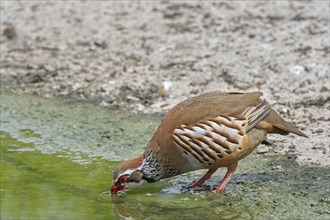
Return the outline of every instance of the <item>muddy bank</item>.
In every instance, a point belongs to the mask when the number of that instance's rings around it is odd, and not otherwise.
[[[267,154],[273,151],[297,154],[297,163],[313,165],[330,165],[329,156],[329,122],[330,118],[329,89],[329,9],[327,1],[283,2],[285,1],[269,2],[263,1],[207,2],[203,3],[191,2],[180,3],[176,2],[101,2],[95,3],[91,1],[49,2],[19,2],[1,1],[1,55],[1,88],[18,93],[29,93],[45,97],[69,96],[78,99],[96,100],[98,104],[148,113],[165,111],[178,102],[188,97],[208,91],[263,91],[265,96],[284,117],[293,122],[309,136],[308,140],[292,136],[288,137],[269,136],[270,146],[263,146],[258,152]]]

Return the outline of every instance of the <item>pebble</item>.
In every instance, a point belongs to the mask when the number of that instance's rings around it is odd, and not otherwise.
[[[315,133],[323,133],[324,130],[320,128],[318,129],[317,130],[316,128]]]
[[[322,92],[326,92],[330,90],[326,87],[324,86],[323,87],[322,86],[320,90],[321,94]]]
[[[10,24],[4,29],[3,34],[6,37],[10,40],[11,40],[17,37],[16,27],[12,24]]]
[[[126,96],[126,99],[132,101],[137,101],[141,100],[137,97],[130,95]]]
[[[109,103],[105,101],[102,101],[98,104],[101,106],[109,106],[110,104]]]
[[[262,145],[260,145],[257,149],[256,153],[259,154],[264,154],[268,153],[268,148],[266,146]]]
[[[299,75],[303,73],[304,73],[304,69],[306,69],[302,66],[300,65],[296,65],[294,66],[289,69],[290,73],[294,74],[295,75]]]
[[[279,165],[277,166],[272,167],[272,170],[277,171],[284,171],[283,167]]]

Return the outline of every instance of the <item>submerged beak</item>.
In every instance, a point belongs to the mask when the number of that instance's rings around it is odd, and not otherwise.
[[[116,183],[116,181],[111,188],[111,193],[112,195],[116,195],[116,193],[120,190],[124,188],[125,187],[120,184],[121,183]]]

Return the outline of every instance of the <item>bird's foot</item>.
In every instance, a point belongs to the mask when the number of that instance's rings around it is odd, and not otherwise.
[[[216,172],[217,168],[213,169],[210,169],[198,180],[189,186],[188,185],[188,189],[190,189],[198,187],[202,187],[204,182],[209,179],[214,172]]]
[[[212,194],[216,194],[222,191],[225,187],[221,188],[218,189],[218,187],[210,192],[214,193]]]
[[[214,190],[212,190],[212,193],[216,194],[223,190],[231,179],[238,165],[238,163],[237,162],[232,165],[233,166],[228,167],[228,169],[226,173],[219,186]]]

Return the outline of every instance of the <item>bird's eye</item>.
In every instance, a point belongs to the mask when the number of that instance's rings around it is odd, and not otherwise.
[[[120,177],[118,181],[121,183],[125,183],[127,179],[129,176],[130,175],[124,175]]]

